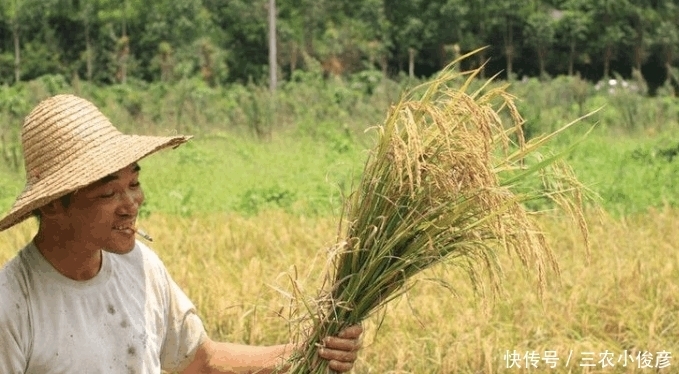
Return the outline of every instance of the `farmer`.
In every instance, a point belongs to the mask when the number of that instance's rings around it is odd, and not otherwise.
[[[264,347],[215,342],[208,337],[192,303],[172,279],[158,256],[144,244],[135,240],[136,220],[144,195],[139,180],[140,168],[136,161],[164,148],[176,147],[191,138],[185,136],[163,137],[124,135],[90,102],[72,95],[58,95],[42,101],[24,120],[22,139],[27,177],[25,188],[7,215],[0,220],[0,232],[34,215],[39,219],[39,229],[33,240],[0,270],[0,374],[32,373],[158,373],[165,371],[189,373],[266,373],[283,364],[293,350],[291,344]],[[353,367],[362,331],[361,326],[350,326],[335,337],[327,337],[319,354],[335,371],[348,371]]]

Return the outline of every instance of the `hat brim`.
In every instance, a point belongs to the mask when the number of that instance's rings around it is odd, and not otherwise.
[[[73,162],[64,163],[62,168],[54,171],[47,177],[43,179],[37,178],[36,182],[27,184],[14,203],[7,215],[0,220],[0,231],[5,230],[29,218],[34,210],[43,206],[54,200],[97,181],[106,176],[116,172],[133,163],[160,150],[171,147],[175,148],[192,138],[191,136],[182,136],[166,137],[118,134],[104,140],[105,146],[90,149],[84,154],[75,154],[71,155]]]

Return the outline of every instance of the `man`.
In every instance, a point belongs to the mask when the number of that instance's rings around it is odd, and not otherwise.
[[[159,258],[144,244],[135,240],[136,220],[144,195],[139,180],[140,168],[137,161],[161,149],[178,146],[191,138],[186,136],[162,137],[126,135],[120,133],[92,103],[72,95],[58,95],[41,102],[26,118],[21,132],[27,176],[26,186],[6,216],[0,220],[0,230],[5,230],[33,215],[39,219],[39,229],[33,240],[0,270],[0,374],[31,373],[158,373],[162,370],[187,373],[269,373],[282,366],[293,350],[290,344],[265,347],[215,342],[208,338],[192,303],[173,281]],[[335,337],[327,337],[320,354],[336,372],[350,371],[355,360],[362,328],[352,325]]]

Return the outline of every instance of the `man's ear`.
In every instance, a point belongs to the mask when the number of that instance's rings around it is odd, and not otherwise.
[[[47,218],[53,218],[65,213],[65,208],[59,199],[57,199],[39,208],[42,217]]]

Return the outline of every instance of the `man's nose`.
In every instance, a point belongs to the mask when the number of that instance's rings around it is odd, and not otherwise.
[[[143,202],[144,197],[142,191],[137,191],[129,190],[122,194],[121,195],[122,205],[121,209],[121,213],[125,214],[134,215],[138,213],[139,208]]]

